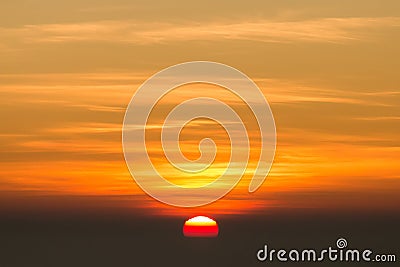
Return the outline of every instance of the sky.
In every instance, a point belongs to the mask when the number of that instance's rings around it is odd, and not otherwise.
[[[150,213],[170,216],[193,213],[222,214],[267,213],[271,210],[313,209],[325,211],[339,210],[398,211],[400,180],[399,152],[400,104],[400,3],[396,1],[201,1],[194,3],[175,1],[46,1],[4,1],[0,3],[0,188],[0,208],[17,211],[31,208],[80,209],[76,202],[94,209],[108,206],[142,214]],[[196,209],[181,209],[169,207],[150,198],[134,182],[126,166],[122,151],[121,133],[125,110],[136,89],[150,76],[171,65],[194,60],[204,60],[224,63],[241,71],[254,80],[270,104],[275,119],[277,134],[276,156],[270,174],[260,189],[251,195],[246,191],[256,152],[252,152],[247,172],[237,187],[221,201]],[[201,121],[188,126],[182,133],[182,147],[185,155],[194,159],[199,155],[197,144],[201,136],[213,135],[219,150],[215,164],[204,176],[195,180],[195,186],[215,179],[226,164],[230,146],[224,130],[213,122]],[[160,112],[154,117],[154,123],[158,122],[166,111],[181,101],[191,97],[196,90],[224,101],[251,121],[248,110],[220,88],[204,85],[195,85],[199,88],[181,87],[159,103]],[[154,153],[155,165],[175,183],[190,186],[193,181],[172,171],[160,153],[156,129],[149,149]]]

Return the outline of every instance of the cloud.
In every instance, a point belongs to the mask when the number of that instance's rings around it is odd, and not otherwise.
[[[400,120],[400,116],[372,116],[370,117],[364,117],[354,118],[358,120],[373,121],[396,121]]]
[[[17,28],[0,28],[0,34],[4,39],[14,39],[28,43],[52,43],[75,42],[106,42],[129,43],[141,45],[157,43],[199,40],[213,41],[222,40],[249,40],[263,42],[276,42],[287,43],[300,41],[305,42],[319,42],[340,43],[365,39],[372,29],[387,27],[400,27],[400,17],[354,17],[352,18],[326,18],[296,21],[283,21],[265,20],[234,22],[221,22],[189,23],[182,25],[167,23],[145,23],[128,20],[118,21],[100,21],[64,24],[49,24],[27,25]]]

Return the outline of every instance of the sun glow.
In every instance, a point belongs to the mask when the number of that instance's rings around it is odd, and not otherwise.
[[[216,222],[212,219],[208,217],[204,216],[197,216],[190,219],[185,222],[185,225],[216,225]]]

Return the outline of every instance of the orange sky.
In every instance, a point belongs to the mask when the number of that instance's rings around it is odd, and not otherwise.
[[[38,8],[39,15],[17,2],[0,4],[0,192],[11,206],[18,205],[20,196],[36,199],[49,196],[60,197],[100,196],[106,199],[119,199],[114,205],[141,209],[153,207],[151,212],[168,215],[194,212],[164,206],[151,199],[136,186],[129,174],[122,155],[121,130],[125,109],[138,86],[154,73],[170,65],[193,60],[207,60],[225,63],[241,70],[256,82],[271,105],[277,129],[277,151],[271,173],[259,191],[253,194],[247,194],[248,174],[227,197],[216,203],[196,210],[214,214],[259,212],[275,208],[360,209],[398,210],[400,181],[399,151],[400,109],[399,69],[400,25],[400,7],[398,1],[390,1],[383,7],[379,1],[354,1],[347,3],[305,1],[303,5],[265,1],[255,4],[233,4],[228,8],[212,3],[217,7],[195,6],[205,16],[200,16],[190,4],[184,4],[177,10],[160,3],[155,12],[147,2],[105,1],[95,6],[86,1],[73,1],[61,8],[50,1],[43,1]],[[195,181],[196,185],[207,182],[218,174],[226,163],[229,144],[221,127],[202,123],[187,126],[183,133],[182,149],[190,158],[198,155],[196,143],[205,132],[214,136],[219,150],[215,164],[208,173]],[[150,145],[159,168],[175,182],[188,185],[189,181],[172,171],[163,159],[155,136]],[[167,96],[158,107],[164,111],[183,100],[193,96],[193,89],[183,87]],[[248,113],[234,97],[214,88],[204,87],[203,94],[223,99],[250,121]],[[253,142],[254,148],[249,173],[257,150],[257,142]],[[21,14],[10,16],[11,11],[20,8]],[[162,111],[154,119],[155,123],[162,118]],[[134,202],[125,196],[135,196]]]

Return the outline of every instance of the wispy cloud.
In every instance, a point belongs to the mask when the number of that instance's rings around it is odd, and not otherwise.
[[[250,40],[264,42],[293,42],[297,41],[308,42],[327,42],[340,43],[364,39],[371,29],[386,27],[400,27],[400,17],[354,17],[352,18],[327,18],[297,21],[278,21],[266,20],[231,22],[187,23],[183,25],[163,23],[144,23],[127,20],[121,21],[98,21],[81,23],[28,25],[18,28],[0,28],[0,35],[6,38],[14,38],[24,42],[37,43],[82,42],[94,41],[103,42],[116,42],[142,44],[198,40]]]
[[[400,116],[374,116],[370,117],[364,117],[354,118],[358,120],[373,121],[400,121]]]
[[[0,75],[1,82],[0,91],[4,97],[0,99],[0,105],[5,115],[0,142],[4,152],[0,156],[0,191],[11,190],[30,190],[44,194],[75,194],[79,195],[122,194],[145,196],[134,184],[124,161],[122,152],[121,131],[124,110],[136,88],[150,73],[70,73],[59,74]],[[378,177],[382,180],[398,179],[399,167],[398,163],[399,145],[394,123],[398,122],[398,109],[391,103],[397,103],[398,93],[395,89],[381,90],[375,92],[315,85],[302,81],[259,78],[254,78],[273,108],[278,131],[277,155],[266,185],[251,200],[254,209],[272,205],[286,205],[282,199],[274,196],[283,193],[302,193],[326,188],[359,190],[355,179]],[[222,171],[223,164],[228,160],[230,145],[224,132],[206,120],[195,121],[183,134],[191,137],[181,143],[183,151],[190,157],[198,154],[198,140],[192,137],[211,136],[216,143],[218,149],[217,158],[208,176],[199,177],[198,183],[207,183]],[[159,114],[149,126],[152,134],[147,142],[152,161],[172,181],[184,184],[187,177],[177,175],[165,159],[159,140],[160,121],[163,117]],[[258,154],[258,143],[254,140],[253,153],[243,181],[228,197],[234,198],[241,206],[246,200],[242,192],[247,192],[249,173],[253,171]],[[193,90],[184,89],[164,102],[159,102],[165,110],[173,104],[193,95]],[[239,105],[235,100],[213,88],[202,88],[202,94],[210,93],[235,107]],[[379,181],[369,183],[381,191],[391,187],[385,186]],[[225,198],[219,207],[226,212],[230,212]],[[245,109],[238,108],[238,112],[247,113]],[[7,121],[9,114],[13,114],[12,120]],[[310,202],[303,205],[315,205]]]

